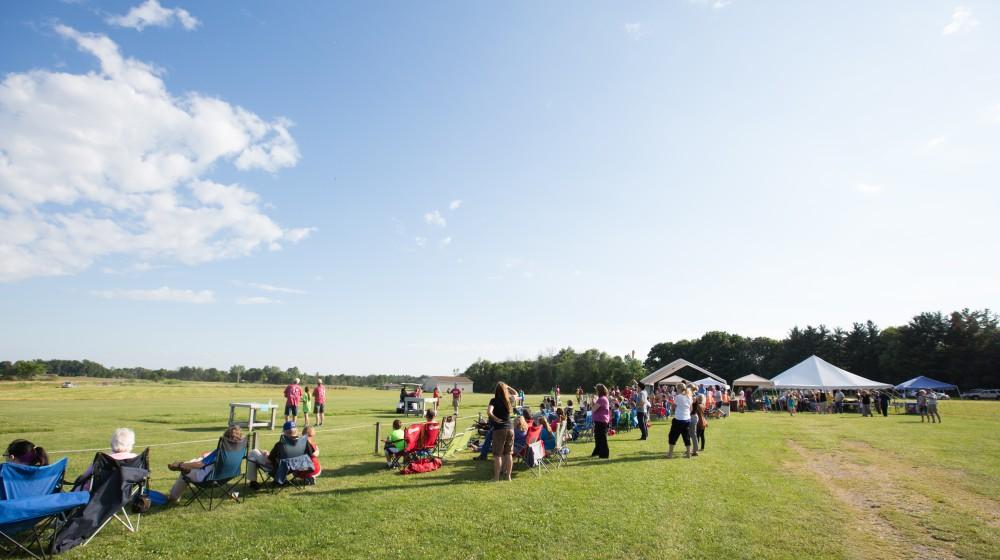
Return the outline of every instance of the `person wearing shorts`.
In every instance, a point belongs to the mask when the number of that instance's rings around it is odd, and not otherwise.
[[[455,385],[451,392],[453,399],[453,403],[454,413],[457,417],[459,413],[460,404],[462,393],[461,389],[456,385]]]
[[[317,384],[313,391],[314,403],[314,410],[316,414],[317,424],[318,426],[322,426],[324,422],[326,394],[326,390],[321,379],[317,379]]]
[[[302,396],[302,389],[299,385],[300,380],[296,377],[293,382],[286,387],[284,394],[286,401],[285,409],[284,413],[287,421],[295,421],[297,418],[299,406]]]
[[[512,407],[510,401],[510,394],[514,392],[503,382],[497,382],[494,398],[489,402],[487,412],[492,430],[492,449],[494,457],[494,472],[493,481],[498,483],[502,472],[508,482],[511,478],[513,444],[514,434],[511,423]]]

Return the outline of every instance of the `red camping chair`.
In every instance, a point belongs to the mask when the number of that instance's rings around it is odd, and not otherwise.
[[[541,424],[533,424],[528,427],[524,445],[514,450],[514,455],[516,459],[523,459],[527,451],[528,446],[529,446],[540,439],[542,428]]]
[[[401,462],[409,462],[413,455],[419,450],[419,446],[423,429],[423,424],[411,424],[404,429],[404,442],[405,446],[403,450],[393,456],[390,468],[398,468]]]
[[[423,424],[423,428],[420,449],[421,452],[433,452],[438,442],[440,431],[440,424],[436,422],[430,422]]]

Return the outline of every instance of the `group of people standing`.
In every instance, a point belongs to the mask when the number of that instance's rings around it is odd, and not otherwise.
[[[311,425],[310,415],[315,413],[315,425],[322,426],[324,422],[326,398],[326,389],[321,378],[317,380],[315,388],[310,391],[309,386],[301,387],[299,378],[295,378],[291,384],[287,385],[284,391],[284,396],[286,400],[284,412],[285,421],[297,422],[300,409],[304,417],[305,425]]]

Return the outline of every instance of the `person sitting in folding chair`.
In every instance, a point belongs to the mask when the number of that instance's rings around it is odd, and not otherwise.
[[[258,471],[263,471],[265,480],[272,477],[277,487],[285,484],[288,474],[287,463],[282,464],[284,460],[304,456],[312,457],[316,452],[315,448],[306,437],[300,437],[295,422],[291,421],[286,421],[283,426],[283,433],[270,452],[264,452],[258,449],[252,450],[248,457],[248,467],[247,476],[250,482],[250,489],[257,489],[261,486],[257,479]]]
[[[133,450],[135,443],[135,435],[134,431],[128,428],[118,428],[113,433],[110,442],[110,458],[118,461],[135,458],[137,455]],[[74,481],[74,489],[91,490],[94,462],[92,462],[84,473]]]
[[[394,419],[392,426],[392,430],[385,442],[384,449],[386,460],[386,464],[387,468],[392,468],[398,461],[396,460],[405,448],[404,431],[402,427],[402,423],[400,419]]]
[[[184,462],[175,462],[168,465],[168,469],[180,473],[169,493],[168,503],[178,503],[186,488],[188,481],[198,483],[207,479],[213,473],[218,456],[218,449],[205,454],[201,458],[197,458]],[[244,440],[241,428],[233,425],[224,432],[223,439],[235,445]]]

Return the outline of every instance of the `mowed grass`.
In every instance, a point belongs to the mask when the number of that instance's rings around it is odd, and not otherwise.
[[[568,466],[538,477],[518,466],[512,483],[490,484],[492,463],[473,461],[467,452],[435,472],[407,477],[385,470],[382,459],[374,455],[374,422],[391,423],[397,393],[362,389],[330,390],[328,422],[318,435],[324,472],[316,487],[273,494],[243,490],[244,504],[227,503],[209,513],[196,506],[159,508],[143,518],[141,533],[133,535],[112,524],[92,544],[65,554],[65,559],[180,557],[249,558],[498,558],[519,557],[666,558],[713,557],[760,558],[1000,558],[1000,402],[941,402],[942,425],[923,425],[913,416],[876,417],[746,413],[710,423],[707,452],[695,459],[664,460],[668,424],[655,422],[648,441],[639,442],[637,429],[610,437],[611,460],[589,459],[592,444],[573,444]],[[127,426],[137,430],[139,445],[216,439],[226,425],[229,401],[281,401],[281,387],[208,384],[101,383],[94,381],[69,390],[41,383],[0,383],[0,432],[5,442],[23,436],[54,451],[104,447],[113,428]],[[174,478],[164,465],[212,449],[212,441],[152,448],[153,487],[166,493]],[[484,409],[489,395],[466,395],[461,414],[473,416]],[[85,469],[94,452],[52,454],[70,457],[70,478]],[[258,447],[269,448],[278,435],[264,430]]]

